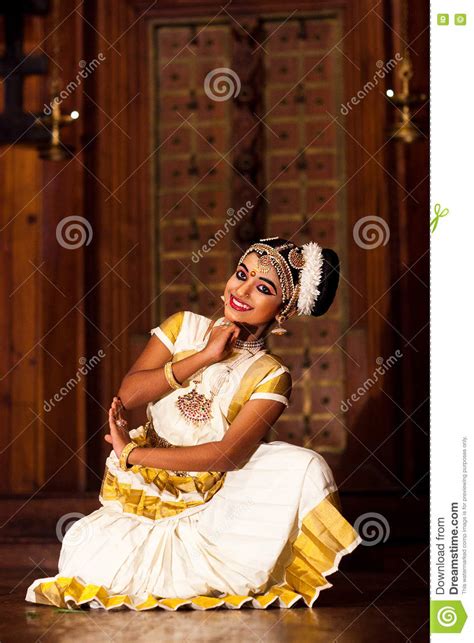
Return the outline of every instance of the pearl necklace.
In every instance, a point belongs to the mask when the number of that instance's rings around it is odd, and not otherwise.
[[[254,350],[259,350],[263,347],[264,343],[264,338],[260,338],[256,340],[249,340],[247,341],[243,340],[239,340],[238,337],[235,341],[234,346],[237,348],[247,349],[251,351]]]

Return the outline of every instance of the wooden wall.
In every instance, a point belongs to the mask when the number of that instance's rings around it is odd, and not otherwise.
[[[35,149],[13,144],[1,148],[0,158],[1,268],[1,404],[2,446],[0,457],[2,472],[0,488],[4,493],[30,493],[39,489],[49,480],[55,488],[84,489],[86,479],[82,450],[85,434],[85,391],[83,381],[47,414],[42,401],[51,398],[77,369],[79,357],[85,355],[83,307],[84,281],[84,255],[82,250],[68,252],[55,241],[56,226],[63,217],[83,213],[83,168],[78,160],[60,162],[40,161]],[[83,46],[82,23],[78,16],[71,17],[67,22],[67,34],[60,29],[62,44],[62,64],[66,76],[71,75],[82,55]],[[30,77],[25,84],[25,111],[39,111],[49,98],[44,77]],[[25,20],[25,52],[41,53],[37,46],[53,26],[39,17]],[[65,141],[81,148],[81,128],[71,128],[65,135]],[[65,104],[70,109],[81,109],[82,93],[80,88]]]
[[[0,152],[1,256],[0,314],[2,369],[0,384],[2,493],[37,495],[98,489],[108,446],[103,440],[108,407],[120,381],[156,320],[153,266],[152,175],[153,166],[150,44],[151,22],[162,17],[184,20],[190,15],[211,17],[220,11],[217,3],[86,0],[76,12],[68,3],[61,3],[62,79],[75,78],[80,60],[90,60],[102,52],[106,59],[63,104],[65,110],[78,109],[81,119],[64,130],[64,140],[76,147],[77,156],[65,162],[41,162],[34,150],[5,145]],[[407,147],[387,138],[395,114],[383,94],[390,81],[389,77],[340,123],[345,130],[346,212],[349,250],[344,283],[348,313],[346,330],[340,344],[346,354],[347,391],[355,390],[375,369],[377,357],[387,358],[399,347],[404,359],[351,412],[339,417],[349,440],[343,455],[330,457],[344,492],[363,493],[376,488],[388,495],[404,493],[410,502],[412,485],[421,493],[427,482],[427,328],[428,311],[427,268],[428,232],[424,212],[428,202],[428,144],[425,138]],[[299,2],[298,11],[331,8],[344,11],[345,35],[341,42],[346,100],[355,94],[376,70],[377,60],[388,61],[401,46],[393,29],[400,17],[400,2],[338,1]],[[415,67],[414,91],[428,91],[427,9],[411,14],[409,39]],[[390,225],[390,243],[368,251],[350,242],[351,229],[361,217],[373,214],[384,218]],[[56,243],[56,227],[64,216],[85,216],[92,228],[91,243],[73,251]],[[88,359],[103,349],[106,355],[49,413],[43,406],[77,370],[81,357]],[[280,1],[232,4],[232,14],[239,19],[246,15],[282,13],[286,15],[296,7]],[[27,47],[50,47],[51,24],[36,18],[27,20]],[[28,84],[27,99],[31,109],[40,109],[48,97],[43,79]]]

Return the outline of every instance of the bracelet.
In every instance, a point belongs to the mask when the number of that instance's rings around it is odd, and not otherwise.
[[[130,468],[127,463],[128,456],[132,450],[139,446],[139,445],[131,441],[124,448],[121,453],[119,460],[120,468],[124,471],[128,471]]]
[[[172,368],[172,361],[168,361],[164,366],[164,374],[166,379],[168,383],[173,389],[177,389],[182,388],[182,386],[176,379],[173,373]]]

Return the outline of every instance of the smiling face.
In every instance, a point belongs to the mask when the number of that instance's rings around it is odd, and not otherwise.
[[[272,265],[269,271],[263,274],[258,271],[258,254],[251,251],[245,258],[244,263],[240,263],[226,284],[224,293],[225,301],[225,308],[224,313],[226,318],[235,323],[255,325],[263,325],[273,320],[280,310],[282,302],[282,293],[280,283],[275,269]]]

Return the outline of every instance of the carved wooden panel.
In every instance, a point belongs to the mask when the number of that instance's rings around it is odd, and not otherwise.
[[[154,28],[153,55],[155,86],[153,109],[155,117],[155,147],[157,151],[155,162],[155,233],[156,291],[160,293],[158,318],[162,319],[178,310],[193,309],[207,315],[213,315],[221,304],[220,295],[230,269],[229,252],[232,236],[228,235],[214,237],[219,229],[223,229],[231,208],[231,162],[225,157],[231,145],[231,102],[222,100],[215,100],[212,93],[205,92],[205,77],[216,68],[229,66],[231,43],[228,25],[189,24],[176,26],[158,25]]]
[[[178,310],[189,309],[209,315],[220,314],[222,289],[240,254],[250,242],[262,236],[280,235],[302,243],[313,239],[344,253],[343,210],[343,173],[341,133],[332,122],[342,85],[341,53],[335,46],[340,37],[342,17],[337,11],[313,13],[303,18],[247,18],[236,24],[229,20],[210,26],[198,19],[175,25],[156,24],[153,53],[155,86],[153,109],[155,116],[155,254],[158,298],[157,320]],[[274,351],[281,354],[293,371],[295,381],[292,404],[269,435],[321,450],[339,452],[345,447],[345,428],[333,419],[344,390],[343,358],[335,342],[343,334],[344,318],[340,295],[330,314],[320,321],[295,319],[289,323],[289,335],[270,342]],[[245,204],[252,204],[232,228],[226,225],[226,218]]]
[[[301,18],[271,19],[264,21],[266,82],[265,87],[265,181],[267,199],[266,236],[278,235],[302,243],[314,240],[337,251],[341,257],[345,255],[343,153],[344,140],[333,119],[342,92],[341,51],[336,46],[341,37],[343,17],[337,12],[324,12]],[[344,360],[337,342],[344,332],[345,318],[342,304],[344,285],[343,281],[336,301],[328,314],[319,320],[296,317],[286,324],[289,334],[272,339],[271,346],[293,368],[293,393],[291,406],[279,420],[273,433],[280,438],[321,451],[341,452],[347,443],[345,427],[335,419],[344,391]]]

